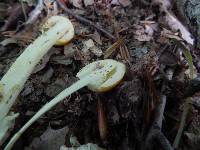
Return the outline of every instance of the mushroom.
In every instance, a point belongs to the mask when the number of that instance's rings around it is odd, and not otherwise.
[[[126,68],[124,64],[114,60],[110,59],[105,59],[107,60],[102,60],[94,62],[89,64],[83,68],[77,73],[77,77],[80,79],[69,87],[64,90],[53,99],[42,107],[22,128],[13,136],[7,145],[4,150],[10,150],[16,141],[26,129],[30,126],[45,113],[58,103],[71,94],[75,92],[83,87],[87,86],[90,90],[97,92],[105,92],[110,90],[118,84],[122,79],[125,73]]]
[[[58,44],[60,45],[64,43],[64,44],[72,39],[74,34],[74,30],[73,26],[71,22],[68,18],[61,16],[51,16],[47,21],[46,26],[48,26],[48,30],[37,38],[34,42],[27,47],[24,51],[16,60],[12,65],[8,71],[3,77],[0,81],[0,142],[0,146],[6,138],[6,134],[8,131],[14,125],[14,121],[15,119],[18,115],[18,113],[16,113],[10,112],[10,110],[20,92],[23,88],[24,84],[30,75],[36,65],[40,60],[48,51],[54,44]]]

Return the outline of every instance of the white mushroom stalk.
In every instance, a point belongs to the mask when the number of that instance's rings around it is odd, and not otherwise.
[[[52,46],[58,42],[60,43],[60,39],[61,40],[63,44],[63,37],[65,38],[64,41],[67,42],[73,38],[74,33],[74,29],[72,24],[70,20],[64,17],[60,16],[51,16],[47,21],[45,26],[48,26],[49,28],[46,32],[41,35],[31,44],[27,47],[24,51],[16,60],[12,65],[8,71],[3,77],[0,82],[0,142],[1,140],[0,145],[1,145],[6,134],[10,128],[14,125],[14,121],[15,119],[18,115],[18,113],[14,114],[13,112],[10,112],[10,110],[20,92],[23,88],[24,84],[30,75],[34,68],[39,62],[41,59],[48,51]]]
[[[42,107],[22,128],[14,135],[7,145],[4,150],[10,150],[16,141],[27,128],[31,125],[40,117],[58,103],[71,94],[75,92],[83,87],[88,86],[88,88],[92,90],[92,91],[103,92],[107,91],[111,89],[119,83],[122,79],[125,73],[126,68],[124,64],[111,59],[106,59],[108,60],[102,60],[91,63],[90,64],[86,66],[77,73],[77,77],[81,80],[79,80],[75,83],[69,87],[64,90],[53,99]]]

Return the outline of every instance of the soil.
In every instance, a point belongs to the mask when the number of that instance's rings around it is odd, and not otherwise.
[[[41,34],[40,29],[41,25],[49,15],[57,13],[69,17],[75,27],[75,37],[67,46],[54,46],[36,67],[34,71],[25,84],[12,110],[21,114],[16,120],[15,126],[2,147],[3,148],[15,132],[19,130],[41,107],[67,87],[77,81],[76,74],[82,67],[91,62],[106,58],[114,59],[123,62],[126,66],[126,73],[122,82],[116,87],[110,91],[105,93],[96,93],[84,88],[73,94],[57,105],[43,116],[25,132],[13,147],[14,150],[31,148],[30,145],[34,139],[40,137],[49,127],[53,130],[58,130],[68,126],[69,131],[65,136],[65,144],[68,148],[72,146],[70,139],[71,135],[76,136],[80,144],[94,143],[103,148],[110,150],[136,150],[151,149],[158,150],[163,149],[167,150],[173,148],[174,141],[180,126],[182,113],[185,105],[186,97],[192,97],[191,108],[189,112],[184,126],[184,130],[179,143],[178,149],[182,150],[191,149],[199,149],[200,133],[198,129],[200,126],[200,119],[199,82],[195,80],[197,89],[186,96],[191,80],[188,73],[189,67],[187,59],[182,53],[183,50],[179,46],[181,35],[173,31],[165,24],[161,20],[163,13],[155,1],[141,0],[135,0],[131,1],[127,0],[103,0],[94,1],[85,0],[81,2],[79,7],[73,1],[63,0],[70,11],[85,18],[102,27],[106,31],[114,36],[116,40],[109,38],[91,26],[85,25],[80,21],[69,15],[69,16],[58,6],[58,13],[50,0],[45,1],[44,9],[35,23],[26,26],[19,30],[22,22],[25,22],[24,16],[20,2],[8,0],[0,3],[0,9],[1,41],[12,38],[11,42],[9,41],[5,44],[0,43],[0,76],[3,76],[15,60],[23,51],[37,36]],[[194,44],[193,46],[184,41],[186,46],[191,47],[195,71],[198,78],[198,70],[199,62],[198,47]],[[100,111],[103,115],[103,123],[105,126],[105,133],[99,133]],[[26,6],[26,15],[36,7],[28,0],[24,3]],[[178,14],[182,13],[172,2],[172,11],[178,19],[183,20]],[[158,111],[163,100],[163,95],[167,97],[164,113]],[[155,123],[160,113],[162,122],[161,129]],[[170,79],[168,74],[169,70],[173,70],[173,75]],[[92,40],[93,46],[88,45],[88,40]],[[123,37],[123,43],[118,42],[121,37]],[[92,2],[87,7],[86,2]],[[111,46],[112,54],[108,51]],[[112,44],[119,43],[116,47]],[[195,86],[192,84],[191,89]]]

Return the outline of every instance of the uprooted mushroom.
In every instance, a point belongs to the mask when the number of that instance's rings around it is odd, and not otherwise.
[[[11,112],[10,110],[20,92],[23,88],[24,84],[30,75],[34,68],[42,58],[54,44],[60,45],[65,44],[71,40],[73,38],[74,34],[74,28],[70,20],[65,17],[61,16],[51,16],[47,21],[44,27],[48,30],[41,35],[32,43],[27,47],[24,51],[16,60],[12,65],[8,71],[3,77],[0,82],[0,141],[1,141],[0,145],[2,144],[5,139],[8,132],[12,127],[14,125],[14,121],[18,114],[17,112]]]
[[[77,73],[77,77],[80,79],[69,87],[64,90],[53,99],[42,107],[22,128],[13,136],[7,145],[4,150],[9,150],[11,149],[13,145],[25,130],[30,126],[45,113],[58,103],[71,94],[75,92],[83,87],[87,86],[90,90],[98,92],[104,92],[108,91],[117,85],[122,79],[125,73],[126,68],[124,64],[114,60],[110,59],[105,59],[107,60],[102,60],[91,63],[86,66]]]

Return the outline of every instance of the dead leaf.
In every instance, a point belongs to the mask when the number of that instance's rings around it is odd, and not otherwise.
[[[197,135],[193,133],[190,133],[186,132],[185,135],[187,140],[187,144],[188,144],[190,149],[194,150],[198,150],[200,146],[200,135]]]
[[[159,5],[160,5],[162,11],[163,10],[164,11],[170,9],[171,7],[171,1],[169,0],[153,0],[152,3],[152,4],[156,5],[154,4]]]
[[[118,0],[120,4],[124,7],[126,7],[130,5],[131,5],[131,1],[129,0]]]
[[[85,48],[89,49],[90,48],[94,46],[95,46],[93,41],[94,40],[90,39],[86,41],[84,41],[84,44]]]
[[[66,82],[62,79],[58,78],[57,80],[50,85],[45,89],[45,94],[50,97],[53,97],[60,93],[66,86]]]
[[[120,5],[119,1],[117,0],[112,0],[111,3],[113,5]]]
[[[72,59],[66,58],[68,57],[61,55],[63,56],[56,56],[51,59],[51,63],[56,64],[61,64],[66,66],[72,63]]]
[[[96,42],[100,45],[102,45],[101,37],[99,33],[95,30],[96,31],[92,34],[88,36],[90,37]]]
[[[74,54],[74,59],[76,60],[80,60],[81,62],[82,60],[83,64],[87,64],[89,60],[91,60],[91,58],[89,52],[88,50],[88,52],[84,52],[82,51],[76,50]],[[86,61],[87,63],[85,63]],[[84,61],[85,62],[83,62],[83,61]]]
[[[98,57],[102,55],[102,50],[100,49],[96,46],[95,45],[92,39],[90,39],[88,40],[83,42],[84,46],[82,50],[83,52],[88,53],[88,51],[90,51],[97,56],[98,56]]]
[[[64,55],[68,58],[69,58],[73,57],[74,53],[76,50],[74,47],[73,43],[70,43],[64,46]]]
[[[153,33],[148,31],[150,31],[150,29],[145,30],[147,29],[142,25],[136,25],[134,26],[136,30],[135,30],[134,34],[134,38],[138,40],[139,41],[148,41],[152,40],[153,37],[152,36]]]
[[[39,78],[41,81],[41,82],[45,83],[49,81],[50,81],[50,80],[53,75],[54,71],[52,67],[50,67],[45,73],[39,76]]]
[[[86,41],[83,41],[83,47],[82,51],[85,53],[88,53],[90,48],[94,46],[94,42],[90,39]]]
[[[171,66],[173,66],[177,65],[179,61],[177,56],[172,52],[168,50],[164,50],[166,51],[163,51],[160,55],[158,60],[160,64]]]
[[[172,14],[168,12],[167,12],[166,16],[164,18],[165,21],[171,29],[171,30],[176,31],[174,32],[180,31],[182,38],[188,43],[192,45],[194,44],[194,38],[193,40],[192,35],[184,25]]]
[[[36,73],[44,68],[49,61],[50,57],[54,54],[58,53],[60,52],[55,49],[57,48],[53,48],[41,59],[43,60],[40,60],[39,64],[36,66],[33,72],[34,73]]]
[[[161,16],[161,18],[160,22],[164,22],[169,26],[172,31],[177,32],[179,31],[181,33],[181,37],[188,43],[192,45],[194,44],[194,38],[193,38],[191,33],[189,31],[176,17],[171,11],[170,8],[171,10],[171,2],[168,0],[162,1],[164,0],[153,0],[153,1],[154,4],[158,4],[161,10],[165,12],[165,15],[163,16]]]
[[[153,36],[154,32],[158,30],[158,24],[156,22],[152,21],[144,20],[146,21],[140,21],[140,24],[138,24],[134,25],[134,27],[136,31],[135,30],[134,35],[135,39],[137,39],[139,41],[149,41],[153,39]]]
[[[32,83],[29,81],[28,80],[24,86],[24,88],[22,92],[21,93],[22,96],[24,97],[28,95],[34,91],[33,83]]]
[[[13,38],[6,38],[6,39],[0,42],[0,45],[5,46],[7,46],[9,44],[13,44],[13,43],[17,44],[17,40]]]
[[[82,0],[70,0],[70,2],[73,6],[78,8],[82,8]]]
[[[100,57],[103,53],[101,49],[95,46],[91,48],[90,47],[90,51],[97,56]]]
[[[61,129],[57,130],[53,130],[49,127],[40,137],[34,139],[32,143],[31,143],[29,147],[25,148],[25,150],[37,150],[35,149],[40,150],[58,150],[60,146],[64,144],[65,142],[65,137],[68,132],[68,127],[65,127]]]
[[[84,0],[84,2],[85,6],[89,6],[94,4],[94,0]]]
[[[22,0],[22,1],[27,3],[29,5],[27,6],[32,6],[36,5],[36,1],[34,0]]]
[[[161,36],[166,38],[175,39],[179,41],[183,41],[182,37],[181,39],[180,37],[178,33],[179,32],[173,32],[164,28],[163,29],[161,32]]]
[[[89,144],[82,145],[79,147],[77,147],[76,150],[106,150],[102,148],[97,145],[92,143],[87,143]],[[63,145],[63,146],[60,147],[60,150],[74,150],[75,148],[73,147],[69,148]]]

